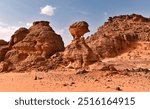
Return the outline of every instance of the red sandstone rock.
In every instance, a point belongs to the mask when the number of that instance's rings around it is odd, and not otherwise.
[[[29,32],[29,30],[25,28],[21,28],[17,30],[11,37],[10,43],[9,41],[10,46],[12,46],[20,41],[22,41],[26,36]]]
[[[89,32],[88,26],[89,26],[87,22],[83,21],[78,21],[80,22],[76,22],[72,24],[69,28],[69,30],[74,39],[80,38],[82,36],[86,33]]]
[[[89,68],[95,65],[98,65],[97,62],[100,62],[100,66],[102,64],[100,60],[107,57],[114,57],[119,55],[125,52],[128,52],[128,49],[135,47],[138,41],[142,41],[149,42],[150,40],[150,19],[144,17],[140,15],[132,14],[134,15],[124,15],[112,17],[109,18],[108,22],[105,22],[105,24],[99,28],[97,32],[86,39],[84,37],[80,37],[90,30],[88,30],[88,25],[85,21],[77,22],[71,25],[69,29],[70,32],[74,38],[70,44],[65,48],[61,36],[56,34],[54,30],[49,26],[49,22],[45,21],[40,21],[34,22],[32,26],[28,29],[24,28],[21,28],[15,32],[8,44],[5,40],[0,40],[0,63],[1,61],[0,67],[1,71],[11,71],[9,70],[24,71],[34,68],[38,70],[42,70],[46,71],[49,69],[62,68],[66,67],[75,68]],[[148,46],[145,46],[145,49],[149,50]]]
[[[0,46],[7,45],[9,43],[4,40],[0,40]]]
[[[49,26],[49,22],[47,21],[36,21],[38,22],[34,22],[32,27],[29,28],[29,30],[25,28],[20,28],[20,29],[16,31],[14,35],[12,35],[10,43],[9,43],[11,47],[11,50],[7,51],[6,55],[4,60],[9,62],[13,64],[16,68],[17,69],[20,65],[20,69],[24,67],[31,67],[35,65],[36,65],[37,61],[43,61],[38,59],[40,58],[45,60],[57,52],[63,51],[64,49],[64,44],[62,39],[60,35],[57,35],[53,29]],[[0,51],[2,51],[1,49]]]
[[[0,72],[3,72],[8,70],[8,68],[9,64],[6,62],[0,62]]]
[[[103,58],[110,57],[114,57],[118,55],[128,51],[128,49],[134,45],[136,45],[135,43],[138,41],[149,41],[150,39],[150,18],[144,18],[144,17],[140,15],[133,14],[131,15],[124,15],[112,17],[111,16],[108,20],[108,22],[104,22],[106,23],[100,27],[99,28],[96,33],[87,38],[86,41],[89,46],[99,57]]]

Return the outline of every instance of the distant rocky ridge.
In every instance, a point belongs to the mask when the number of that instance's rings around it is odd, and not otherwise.
[[[61,36],[55,33],[55,31],[49,25],[49,21],[38,21],[34,22],[32,26],[29,29],[23,28],[18,29],[11,37],[9,42],[3,41],[5,40],[0,40],[0,72],[7,71],[25,71],[35,69],[39,70],[46,71],[50,69],[63,68],[71,68],[75,69],[86,68],[91,65],[97,63],[103,63],[100,61],[106,58],[115,57],[123,53],[128,52],[129,49],[136,47],[136,43],[139,41],[150,42],[150,18],[146,18],[140,15],[133,14],[131,15],[123,15],[119,16],[111,17],[102,26],[98,28],[97,32],[86,39],[82,36],[87,32],[89,32],[88,23],[84,21],[75,22],[70,26],[69,30],[74,39],[71,42],[68,46],[64,47],[64,43]]]
[[[125,52],[131,47],[138,41],[150,41],[150,18],[146,18],[140,15],[134,14],[130,15],[124,15],[112,17],[111,16],[108,20],[108,22],[106,22],[100,27],[98,29],[96,33],[88,37],[86,40],[87,43],[94,52],[95,53],[102,59],[105,58],[114,57],[123,53],[124,52]]]

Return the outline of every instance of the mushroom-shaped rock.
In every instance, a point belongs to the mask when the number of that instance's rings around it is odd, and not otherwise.
[[[87,22],[83,21],[78,21],[80,22],[76,22],[72,24],[69,28],[69,30],[74,39],[77,39],[84,35],[86,33],[91,31],[88,29],[89,26]]]

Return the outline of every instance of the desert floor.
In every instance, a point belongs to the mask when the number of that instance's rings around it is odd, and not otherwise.
[[[38,72],[34,71],[21,73],[17,73],[13,72],[9,73],[0,73],[0,91],[9,92],[37,92],[104,92],[102,91],[111,92],[121,91],[126,92],[133,92],[150,91],[150,72],[146,73],[142,72],[133,72],[127,73],[117,72],[113,72],[107,71],[109,72],[97,71],[90,71],[86,73],[82,74],[76,74],[76,70],[50,70],[52,71],[44,72]]]

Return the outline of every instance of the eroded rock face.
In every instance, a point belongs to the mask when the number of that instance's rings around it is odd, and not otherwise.
[[[66,47],[64,52],[63,53],[63,58],[67,64],[68,66],[66,67],[71,68],[82,68],[94,63],[95,62],[99,61],[98,60],[98,57],[94,54],[90,47],[86,44],[84,37],[80,37],[82,38],[79,38],[72,40],[72,42]]]
[[[0,62],[4,60],[5,58],[6,53],[10,50],[10,47],[7,45],[3,46],[1,46],[0,49]]]
[[[79,39],[73,40],[72,40],[71,44],[67,46],[64,52],[63,51],[63,56],[64,60],[68,62],[69,63],[68,67],[76,68],[80,68],[85,67],[93,63],[98,61],[98,57],[94,54],[90,47],[85,43],[85,41],[84,37]]]
[[[86,41],[87,43],[94,52],[95,53],[101,57],[101,58],[114,57],[127,51],[128,51],[128,49],[132,48],[133,45],[136,45],[136,42],[139,41],[150,41],[150,18],[144,18],[144,17],[140,15],[133,14],[131,15],[124,15],[112,17],[111,16],[108,20],[108,22],[104,22],[106,23],[98,29],[96,33],[87,38]]]
[[[0,40],[0,62],[3,61],[6,53],[9,49],[8,42],[4,41],[5,40]]]
[[[20,41],[24,39],[29,32],[29,30],[25,28],[22,28],[18,29],[11,37],[11,41],[10,39],[9,45],[12,46]]]
[[[84,35],[87,32],[89,32],[88,26],[90,26],[84,21],[79,21],[81,22],[76,22],[71,25],[69,29],[69,30],[73,37],[74,38],[70,44],[66,47],[64,52],[62,53],[62,57],[64,61],[67,66],[67,68],[83,68],[93,63],[98,61],[98,57],[94,54],[90,47],[86,44],[85,39],[85,38],[80,36]]]
[[[3,72],[8,70],[9,63],[5,62],[0,62],[0,72]]]
[[[89,32],[88,26],[89,27],[88,23],[84,21],[78,21],[80,22],[76,22],[72,24],[69,28],[69,30],[74,39],[77,39],[84,35],[85,33]]]
[[[8,44],[9,43],[4,40],[0,40],[0,47]]]
[[[10,50],[8,50],[6,51],[3,47],[3,50],[0,50],[6,53],[4,56],[5,56],[4,61],[11,62],[16,69],[19,67],[22,68],[26,67],[27,68],[33,66],[37,64],[37,60],[39,62],[46,60],[45,59],[51,58],[49,57],[51,56],[57,52],[63,51],[64,49],[64,44],[62,39],[60,35],[56,34],[54,30],[49,26],[49,22],[47,21],[38,21],[33,23],[33,27],[32,25],[29,29],[23,28],[21,28],[14,33],[14,35],[12,35],[9,45]],[[40,64],[39,65],[40,67]]]

